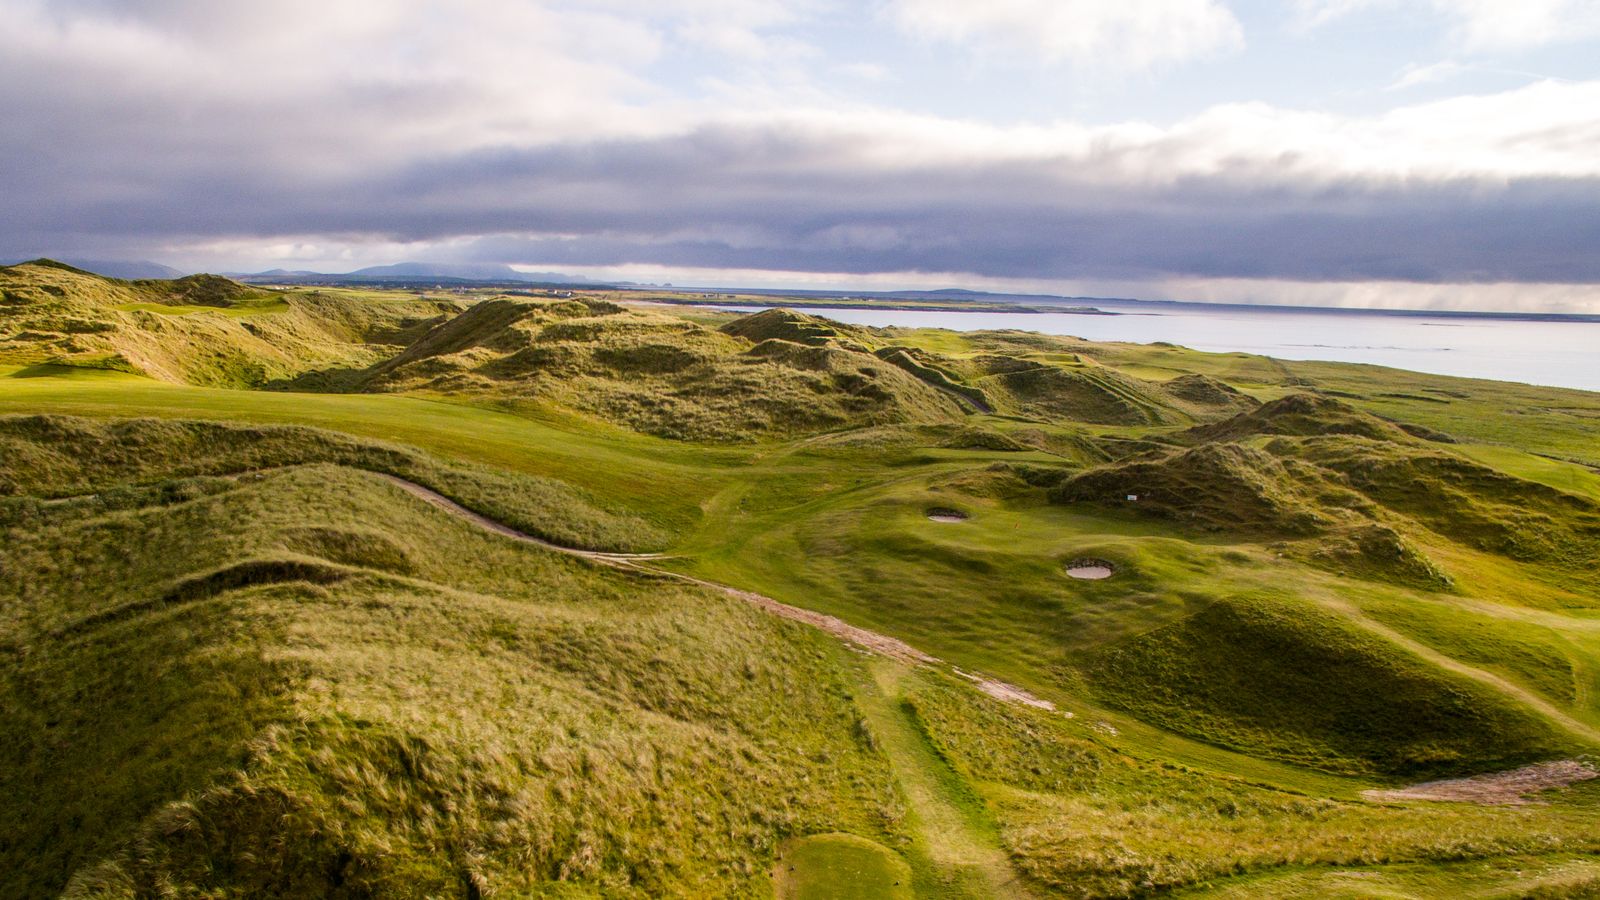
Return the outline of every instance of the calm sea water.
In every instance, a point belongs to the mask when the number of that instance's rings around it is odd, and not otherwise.
[[[1271,308],[1207,307],[1189,304],[1148,312],[1149,307],[1131,306],[1121,316],[1041,313],[939,312],[839,308],[806,310],[843,322],[876,326],[934,327],[957,330],[1020,329],[1101,341],[1169,342],[1204,351],[1226,352],[1239,351],[1291,360],[1322,360],[1373,364],[1430,373],[1600,391],[1600,322],[1409,316]],[[1097,308],[1116,311],[1117,304],[1095,301]]]

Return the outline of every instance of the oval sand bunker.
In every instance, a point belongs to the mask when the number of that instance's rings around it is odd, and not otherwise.
[[[1074,579],[1083,580],[1101,580],[1111,577],[1115,571],[1114,567],[1108,562],[1101,560],[1078,560],[1069,564],[1067,568],[1067,574]]]
[[[968,520],[969,515],[958,510],[943,508],[935,508],[927,511],[927,518],[935,522],[944,523],[959,523]]]

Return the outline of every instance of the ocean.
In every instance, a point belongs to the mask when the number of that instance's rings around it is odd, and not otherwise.
[[[1260,354],[1288,360],[1321,360],[1372,364],[1429,373],[1600,391],[1600,322],[1590,318],[1564,319],[1254,307],[1102,301],[1084,301],[1116,315],[935,311],[847,308],[809,308],[805,311],[855,325],[945,328],[954,330],[1021,329],[1101,341],[1168,342],[1204,351]]]

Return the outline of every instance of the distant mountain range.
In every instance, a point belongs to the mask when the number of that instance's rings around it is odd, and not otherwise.
[[[191,273],[151,261],[115,261],[66,258],[61,261],[76,268],[106,277],[130,280],[161,279],[175,279]]]
[[[334,284],[344,282],[383,283],[435,282],[453,283],[596,285],[592,279],[556,272],[522,272],[503,264],[447,264],[420,262],[405,262],[396,264],[368,267],[345,273],[333,273],[279,268],[258,272],[225,272],[220,274],[245,282]],[[76,268],[106,277],[128,280],[169,279],[182,277],[193,272],[146,260],[97,260],[66,257],[58,260]],[[0,264],[14,261],[0,260]]]
[[[296,283],[303,282],[361,282],[406,283],[424,281],[447,283],[529,283],[552,284],[594,284],[590,279],[554,272],[521,272],[507,265],[493,264],[441,264],[418,262],[368,267],[346,273],[324,273],[311,271],[275,269],[257,273],[232,273],[231,277],[248,282]]]

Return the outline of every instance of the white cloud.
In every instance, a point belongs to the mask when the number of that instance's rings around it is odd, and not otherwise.
[[[1131,293],[1142,288],[1148,295],[1211,302],[1387,310],[1490,311],[1522,313],[1590,315],[1600,314],[1600,286],[1587,284],[1469,283],[1424,283],[1389,281],[1294,281],[1278,279],[1185,279],[1165,279],[1153,284],[1130,283],[1120,286]]]
[[[399,144],[418,150],[457,150],[489,143],[527,140],[556,129],[576,131],[619,118],[628,97],[651,92],[634,71],[660,55],[663,40],[657,28],[592,5],[559,9],[536,3],[505,4],[491,0],[352,0],[331,5],[315,0],[291,0],[269,4],[221,4],[195,0],[151,0],[147,2],[0,0],[8,24],[7,51],[0,59],[0,79],[36,97],[81,86],[83,102],[113,111],[145,110],[144,122],[129,121],[131,139],[147,137],[159,145],[163,128],[208,126],[214,135],[237,134],[245,146],[261,127],[302,133],[305,156],[361,169]]]
[[[1054,160],[1079,171],[1076,181],[1127,184],[1246,171],[1315,179],[1349,175],[1428,178],[1592,175],[1600,172],[1600,83],[1541,82],[1516,91],[1403,107],[1374,117],[1346,117],[1250,103],[1220,104],[1171,126],[1054,124],[999,126],[864,106],[788,83],[743,82],[744,88],[697,98],[671,95],[640,74],[679,33],[744,54],[783,43],[767,29],[817,13],[819,0],[591,0],[509,4],[488,0],[348,0],[311,30],[301,26],[321,0],[284,0],[270,17],[258,7],[187,0],[0,0],[11,27],[0,63],[0,104],[31,127],[0,132],[0,150],[25,138],[50,141],[61,157],[110,153],[129,172],[168,153],[239,171],[255,165],[310,177],[394,168],[454,154],[589,141],[662,138],[708,128],[813,139],[830,149],[807,162],[891,171],[934,165]],[[1143,60],[1129,35],[1179,10],[1159,31],[1191,19],[1212,23],[1212,35],[1238,30],[1231,14],[1211,0],[998,0],[982,6],[955,0],[894,0],[898,14],[926,13],[922,26],[972,33],[1011,29],[1080,46],[1128,38],[1124,55]],[[1402,72],[1396,88],[1448,77],[1458,64],[1449,62]],[[878,80],[891,73],[871,63],[831,70]],[[728,30],[705,25],[715,14],[727,16]]]
[[[1494,50],[1517,50],[1559,42],[1577,41],[1600,36],[1600,5],[1591,0],[1435,0],[1436,5],[1443,5],[1447,12],[1458,19],[1457,37],[1469,49]]]
[[[1133,297],[1138,299],[1387,310],[1490,311],[1538,314],[1600,315],[1600,284],[1466,283],[1422,283],[1399,281],[1311,281],[1265,278],[1166,277],[1126,279],[1010,278],[953,269],[902,270],[870,273],[634,263],[599,265],[530,262],[514,266],[523,270],[551,270],[595,280],[697,286],[853,291],[934,290],[955,286],[1005,293],[1035,293],[1074,297]],[[161,248],[157,255],[191,269],[207,271],[255,270],[270,267],[303,268],[327,273],[412,260],[473,260],[460,254],[470,246],[462,241],[395,243],[379,242],[341,243],[312,237],[270,245],[255,241],[225,241]]]
[[[1592,0],[1426,0],[1426,6],[1453,23],[1451,39],[1466,51],[1501,52],[1524,50],[1562,42],[1574,42],[1600,37],[1600,4]],[[1409,10],[1421,5],[1410,0],[1298,0],[1302,27],[1316,27],[1362,10],[1378,8]]]
[[[1011,56],[1018,54],[1046,64],[1066,63],[1120,71],[1139,71],[1162,64],[1182,62],[1243,47],[1243,28],[1226,6],[1216,0],[926,0],[889,0],[888,13],[899,27],[923,38],[969,45],[988,55]]]
[[[684,23],[675,29],[674,36],[687,44],[747,62],[769,65],[808,59],[821,55],[821,51],[808,43],[781,36],[773,36],[760,29],[721,22],[695,20]]]
[[[1296,14],[1294,23],[1297,28],[1305,30],[1314,29],[1361,10],[1386,4],[1389,0],[1295,0]]]
[[[1167,127],[1136,123],[1096,126],[1067,122],[1043,126],[1000,126],[874,109],[839,111],[805,109],[754,116],[718,116],[714,120],[737,130],[770,128],[806,138],[822,149],[805,159],[807,165],[889,172],[936,166],[1042,164],[1057,166],[1063,182],[1090,187],[1169,184],[1197,177],[1279,181],[1313,185],[1346,178],[1435,181],[1459,178],[1600,177],[1600,85],[1600,80],[1580,83],[1545,81],[1514,90],[1402,106],[1380,115],[1363,117],[1282,108],[1260,103],[1221,104]]]

